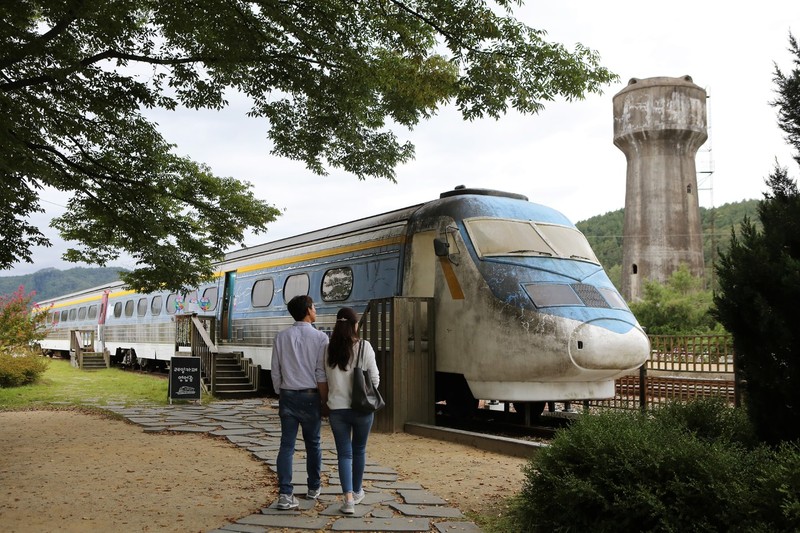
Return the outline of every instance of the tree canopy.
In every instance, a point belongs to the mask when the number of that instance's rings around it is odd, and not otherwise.
[[[251,185],[240,177],[219,177],[203,164],[179,156],[146,115],[149,108],[221,109],[232,90],[251,99],[250,115],[266,119],[272,153],[304,162],[309,170],[322,175],[337,167],[360,177],[395,179],[395,167],[413,158],[414,145],[398,138],[392,127],[410,128],[434,115],[443,104],[454,103],[465,119],[498,118],[511,109],[534,114],[553,98],[578,99],[617,78],[599,64],[597,53],[577,43],[573,51],[545,39],[545,33],[513,18],[515,0],[409,1],[390,0],[354,1],[195,0],[191,2],[154,0],[20,0],[0,3],[0,160],[3,234],[0,241],[0,269],[30,258],[32,246],[50,244],[42,232],[28,221],[31,214],[41,211],[40,194],[44,187],[54,187],[68,198],[68,211],[52,223],[65,239],[79,242],[64,257],[103,265],[127,252],[139,266],[123,278],[135,289],[186,288],[211,275],[213,263],[232,245],[240,243],[246,230],[262,231],[279,213],[275,208],[252,194]]]
[[[673,272],[667,282],[663,284],[656,280],[646,280],[644,287],[644,298],[640,301],[630,303],[630,308],[639,322],[650,335],[692,335],[725,333],[710,314],[712,303],[712,291],[703,289],[704,279],[692,276],[685,264],[681,264],[678,270]]]
[[[738,236],[734,234],[728,252],[721,254],[717,270],[720,290],[714,297],[717,318],[733,336],[738,370],[747,383],[748,411],[760,436],[768,442],[775,442],[800,439],[800,337],[796,322],[797,303],[800,299],[800,191],[786,169],[777,165],[766,180],[769,190],[757,207],[762,230],[746,217]],[[786,75],[776,65],[774,78],[778,96],[774,104],[778,109],[779,126],[786,132],[789,144],[796,150],[795,160],[800,165],[800,48],[794,37],[789,36],[794,68]]]

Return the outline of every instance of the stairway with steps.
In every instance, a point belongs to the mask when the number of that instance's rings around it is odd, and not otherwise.
[[[103,352],[82,352],[82,364],[81,369],[86,370],[95,370],[108,368],[104,356]]]
[[[221,352],[216,355],[215,362],[216,360],[214,395],[221,398],[238,398],[251,397],[257,394],[258,390],[258,383],[253,380],[248,374],[248,369],[250,366],[250,360],[243,358],[242,354],[237,352]],[[256,368],[256,376],[258,371]]]

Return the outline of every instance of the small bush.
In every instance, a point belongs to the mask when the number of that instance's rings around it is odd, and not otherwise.
[[[795,531],[800,508],[798,498],[800,455],[796,448],[777,452],[754,443],[741,413],[733,413],[721,403],[698,402],[702,404],[675,405],[647,416],[636,413],[609,413],[583,417],[570,428],[559,433],[549,448],[540,451],[525,468],[526,481],[512,513],[514,529],[529,531],[655,531],[672,532],[695,531]]]
[[[731,409],[724,398],[710,398],[685,403],[673,402],[661,407],[655,415],[653,422],[663,424],[672,429],[684,429],[700,439],[709,442],[725,442],[734,443],[750,448],[758,446],[759,442],[753,427],[748,418],[746,411],[742,409]]]
[[[0,388],[4,388],[15,387],[33,383],[47,370],[48,364],[48,360],[40,356],[31,354],[30,355],[16,356],[6,353],[0,353]]]

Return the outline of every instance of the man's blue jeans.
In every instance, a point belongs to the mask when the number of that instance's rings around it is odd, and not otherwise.
[[[365,466],[367,441],[374,417],[374,413],[363,413],[350,409],[339,409],[330,411],[329,419],[331,428],[335,441],[337,452],[339,477],[343,493],[362,491],[362,486]]]
[[[298,427],[302,427],[302,433],[305,444],[306,456],[307,484],[309,490],[319,488],[321,481],[321,459],[320,436],[321,422],[320,397],[318,392],[310,392],[286,390],[281,389],[279,400],[279,414],[281,422],[281,441],[277,461],[277,470],[280,494],[293,494],[292,474],[293,458],[298,431]]]

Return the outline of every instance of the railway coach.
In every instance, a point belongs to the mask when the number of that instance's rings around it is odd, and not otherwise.
[[[397,296],[432,297],[434,304],[437,399],[468,403],[476,398],[529,402],[606,398],[614,395],[614,378],[643,364],[650,350],[647,337],[604,271],[584,236],[557,210],[527,201],[526,196],[485,189],[455,188],[432,201],[284,239],[231,252],[217,266],[216,278],[187,294],[168,293],[136,294],[117,282],[38,303],[49,307],[50,333],[41,343],[44,350],[69,351],[68,330],[97,328],[97,338],[116,360],[136,361],[142,367],[165,365],[174,353],[175,315],[191,313],[218,319],[217,342],[230,351],[239,351],[268,373],[274,334],[293,323],[285,305],[294,295],[309,294],[317,305],[317,327],[332,330],[336,312],[343,305],[363,312],[370,299]]]

